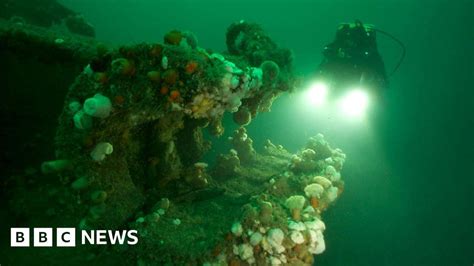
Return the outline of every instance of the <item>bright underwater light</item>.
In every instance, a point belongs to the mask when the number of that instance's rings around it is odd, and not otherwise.
[[[319,115],[330,117],[338,116],[346,120],[359,120],[365,117],[369,104],[370,96],[366,88],[358,87],[341,91],[335,91],[325,83],[320,80],[312,83],[310,85],[301,95],[301,102],[306,110],[315,112]]]
[[[369,105],[369,94],[364,90],[359,88],[352,90],[348,91],[347,94],[342,97],[339,103],[339,107],[344,114],[345,115],[351,117],[361,117],[365,114],[367,109]]]
[[[318,106],[319,106],[323,105],[326,101],[327,96],[328,92],[328,88],[326,84],[322,82],[314,82],[316,83],[312,83],[307,91],[305,96],[308,101],[312,104]]]

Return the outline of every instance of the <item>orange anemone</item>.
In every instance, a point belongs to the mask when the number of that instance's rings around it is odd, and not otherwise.
[[[187,63],[185,67],[185,71],[187,74],[191,74],[195,72],[197,70],[198,64],[196,61],[191,61]]]
[[[318,208],[319,204],[319,202],[318,198],[314,197],[311,197],[310,201],[311,205],[314,209]]]
[[[103,84],[107,83],[108,79],[107,74],[103,72],[97,72],[95,75],[95,77],[96,81],[102,84]]]
[[[164,95],[168,94],[169,90],[170,89],[166,86],[162,86],[164,87],[161,87],[160,92],[163,96]]]
[[[161,55],[163,48],[164,47],[160,44],[156,44],[152,46],[150,51],[150,55],[155,57],[159,57]]]
[[[177,71],[173,69],[170,69],[164,72],[162,77],[165,82],[170,85],[173,85],[178,81],[179,75]]]
[[[124,96],[120,95],[117,95],[116,97],[115,95],[114,102],[117,106],[118,104],[119,106],[124,104],[125,100]]]
[[[170,98],[172,101],[176,101],[180,96],[180,92],[178,90],[174,90],[170,92]]]
[[[167,44],[175,45],[179,45],[183,37],[182,33],[180,31],[174,30],[169,32],[164,36],[164,42]]]

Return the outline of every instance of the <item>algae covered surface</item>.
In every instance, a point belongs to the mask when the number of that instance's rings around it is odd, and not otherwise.
[[[96,46],[96,52],[69,88],[54,139],[56,160],[42,162],[40,172],[31,171],[28,175],[16,178],[30,180],[39,176],[51,181],[29,186],[31,198],[24,198],[23,186],[15,187],[10,206],[18,216],[35,211],[35,227],[44,223],[76,227],[82,230],[94,230],[105,228],[109,230],[133,229],[138,231],[139,244],[132,247],[114,248],[81,247],[72,253],[71,264],[99,261],[145,265],[181,265],[290,264],[311,265],[314,255],[325,251],[321,213],[340,195],[344,187],[340,174],[346,156],[340,149],[332,149],[321,134],[312,137],[300,152],[293,154],[267,140],[263,154],[257,153],[245,127],[260,113],[270,111],[272,103],[280,94],[294,89],[296,78],[292,72],[292,56],[289,50],[278,47],[259,25],[240,21],[230,25],[226,34],[227,54],[214,53],[199,47],[194,33],[174,30],[165,34],[163,43],[142,44],[109,49],[105,45],[76,41],[84,47]],[[213,144],[202,132],[219,137],[225,130],[222,120],[225,113],[231,113],[237,127],[229,138],[230,149],[216,157],[213,167],[201,160]],[[5,38],[16,40],[21,35],[24,42],[45,43],[44,49],[58,50],[53,46],[71,42],[62,38],[52,39],[38,29],[17,29],[18,25],[6,23]],[[39,256],[49,264],[64,263],[64,252],[52,249]],[[66,52],[78,49],[63,47]]]

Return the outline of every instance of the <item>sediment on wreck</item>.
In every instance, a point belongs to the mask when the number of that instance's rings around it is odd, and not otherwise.
[[[2,71],[0,81],[3,85],[2,90],[1,120],[3,128],[1,147],[3,152],[0,159],[2,166],[0,171],[3,177],[15,173],[15,169],[30,168],[41,163],[43,159],[54,155],[53,140],[58,121],[52,117],[58,117],[62,110],[65,97],[69,87],[75,78],[94,57],[103,45],[93,39],[65,32],[37,26],[24,22],[0,19],[0,67]]]
[[[80,251],[86,254],[78,263],[93,259],[142,265],[208,265],[289,264],[311,265],[314,255],[324,251],[323,224],[321,214],[336,200],[343,188],[340,173],[345,156],[340,150],[331,148],[322,135],[315,136],[297,155],[268,141],[262,154],[256,151],[245,127],[261,112],[269,111],[272,103],[280,94],[292,89],[295,83],[290,51],[277,46],[258,24],[238,22],[229,27],[227,36],[228,52],[219,54],[200,48],[194,35],[188,32],[172,30],[164,38],[164,43],[142,44],[122,47],[112,50],[102,49],[93,56],[71,85],[65,98],[55,137],[55,157],[43,164],[43,175],[50,181],[31,189],[32,199],[46,193],[47,209],[35,219],[46,219],[52,223],[72,226],[87,230],[100,228],[115,229],[137,229],[140,241],[138,245],[121,249],[88,247]],[[213,144],[204,138],[203,129],[216,136],[223,136],[225,131],[222,119],[226,113],[234,114],[233,119],[241,127],[229,134],[229,153],[220,154],[215,165],[210,166],[202,159]],[[14,201],[11,207],[19,213],[33,209],[31,202],[21,202],[21,209]],[[51,261],[61,255],[50,251],[47,261]]]

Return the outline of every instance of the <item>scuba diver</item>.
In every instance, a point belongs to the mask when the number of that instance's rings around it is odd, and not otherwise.
[[[383,60],[377,49],[376,36],[377,31],[391,38],[401,45],[403,49],[402,57],[393,71],[392,74],[397,70],[403,59],[405,54],[405,47],[400,41],[391,35],[383,31],[377,29],[372,25],[364,24],[360,21],[356,19],[355,23],[343,23],[338,27],[335,40],[331,43],[325,46],[323,52],[324,57],[318,69],[317,76],[329,84],[335,94],[339,94],[350,87],[359,86],[371,91],[371,93],[378,95],[381,90],[388,87],[388,78]]]

